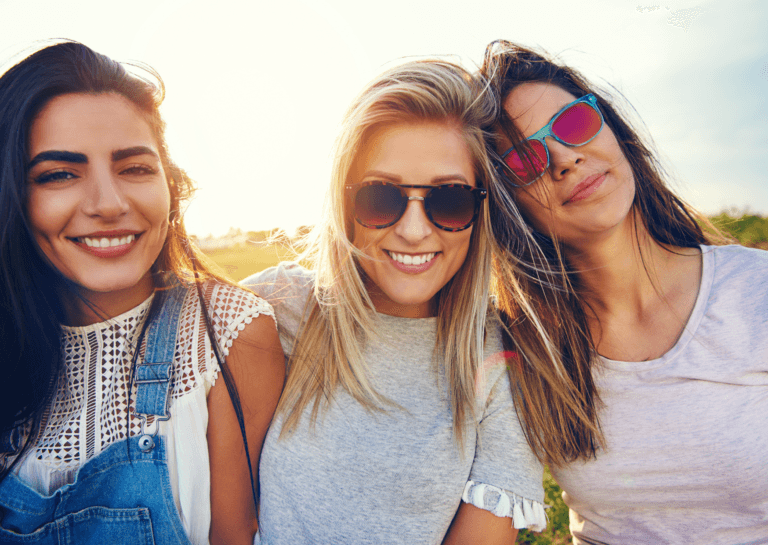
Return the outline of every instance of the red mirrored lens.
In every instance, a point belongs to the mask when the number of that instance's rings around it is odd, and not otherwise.
[[[475,212],[475,197],[468,186],[442,186],[431,190],[426,203],[432,220],[435,224],[447,229],[461,229],[467,226],[472,222]]]
[[[548,159],[546,150],[542,142],[535,140],[529,140],[527,142],[532,152],[527,156],[522,156],[516,151],[511,151],[504,159],[506,164],[521,181],[528,182],[534,180],[543,174],[546,169]]]
[[[385,184],[376,184],[363,187],[356,192],[354,202],[354,209],[357,219],[364,225],[371,227],[382,227],[396,222],[401,216],[407,202],[401,192],[396,186]]]
[[[602,125],[601,117],[597,111],[589,105],[582,102],[572,106],[559,115],[552,125],[551,130],[554,135],[566,143],[572,145],[581,145],[585,143],[595,136],[599,131]]]

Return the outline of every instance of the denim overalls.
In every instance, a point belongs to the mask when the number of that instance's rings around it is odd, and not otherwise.
[[[49,496],[43,496],[23,483],[12,473],[0,483],[0,543],[18,543],[48,545],[190,544],[175,506],[166,461],[166,448],[162,437],[148,434],[142,426],[142,435],[113,443],[97,456],[87,461],[79,470],[75,482],[62,487]],[[135,410],[138,415],[156,415],[156,420],[167,420],[170,416],[167,410],[172,379],[177,326],[186,288],[178,285],[156,295],[164,297],[160,313],[149,323],[144,361],[136,366],[134,379],[137,385]]]

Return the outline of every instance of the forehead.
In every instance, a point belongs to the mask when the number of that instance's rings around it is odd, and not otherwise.
[[[560,87],[552,84],[541,82],[531,82],[522,84],[514,88],[507,96],[503,103],[504,108],[519,130],[527,137],[534,133],[546,125],[553,116],[562,108],[578,98]]]
[[[388,174],[391,181],[409,184],[429,184],[433,179],[445,176],[459,175],[465,178],[469,184],[474,185],[474,163],[471,151],[461,131],[454,123],[422,121],[400,122],[377,126],[367,132],[361,142],[361,147],[352,165],[350,182],[363,181],[369,173]]]
[[[57,96],[50,100],[35,117],[30,127],[29,138],[30,155],[49,149],[79,151],[113,150],[138,145],[142,145],[156,148],[155,138],[144,113],[129,100],[121,95],[115,93],[87,94],[76,93]]]

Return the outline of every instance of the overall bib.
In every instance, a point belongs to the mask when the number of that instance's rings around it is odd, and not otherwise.
[[[80,468],[73,483],[62,487],[49,496],[43,496],[10,473],[0,484],[0,543],[19,543],[39,545],[124,545],[153,544],[190,545],[175,505],[166,462],[166,448],[162,437],[148,434],[143,426],[142,435],[115,442]],[[164,298],[160,311],[148,326],[145,358],[134,370],[137,389],[135,412],[140,415],[155,415],[157,421],[170,419],[168,411],[178,319],[186,292],[186,287],[178,285],[156,295]]]

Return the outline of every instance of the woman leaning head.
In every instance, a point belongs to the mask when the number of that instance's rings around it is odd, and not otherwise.
[[[644,259],[648,259],[649,242],[692,248],[705,241],[695,213],[665,186],[663,171],[654,154],[603,93],[573,69],[531,49],[510,42],[496,41],[488,45],[481,71],[501,108],[490,129],[496,134],[489,141],[489,151],[499,166],[499,183],[491,188],[490,207],[498,257],[494,262],[494,292],[513,332],[506,341],[528,363],[518,368],[520,386],[515,392],[517,410],[532,447],[546,463],[557,465],[582,457],[591,458],[604,440],[597,417],[600,400],[590,372],[596,348],[586,325],[590,309],[581,302],[581,281],[573,263],[598,240],[605,240],[613,233],[623,233],[634,242]],[[546,335],[541,335],[530,320],[518,319],[524,314],[539,316]],[[521,301],[533,306],[533,313],[527,313]]]
[[[551,176],[547,171],[556,172],[567,167],[567,161],[579,161],[578,152],[594,139],[596,146],[589,146],[603,151],[605,165],[624,176],[626,201],[652,237],[660,243],[694,248],[704,240],[696,222],[697,215],[670,190],[664,181],[665,173],[653,153],[605,94],[581,76],[579,72],[540,53],[517,44],[500,40],[488,45],[481,72],[488,80],[501,106],[496,124],[495,151],[505,156],[501,162],[506,175],[500,178],[507,187],[507,194],[514,193],[527,218],[538,231],[558,239],[560,233],[554,227],[558,222],[558,202],[568,199],[573,200],[587,195],[555,195],[542,179]],[[545,102],[566,106],[581,98],[581,110],[597,112],[594,123],[587,120],[576,128],[566,129],[575,132],[572,138],[585,141],[568,143],[564,140],[556,140],[558,127],[548,124],[552,116],[560,113],[558,108],[545,113]],[[546,125],[551,129],[547,139],[541,136],[542,145],[538,147],[535,140],[525,140],[524,133],[527,127],[533,131]],[[502,217],[516,214],[505,208],[504,199],[493,199],[490,206],[499,204],[501,214],[492,216],[502,222]],[[564,167],[552,168],[558,160],[558,151],[573,153],[561,159]],[[534,118],[537,113],[548,117],[542,121]],[[530,165],[526,153],[532,153]],[[499,225],[501,233],[506,230]]]

